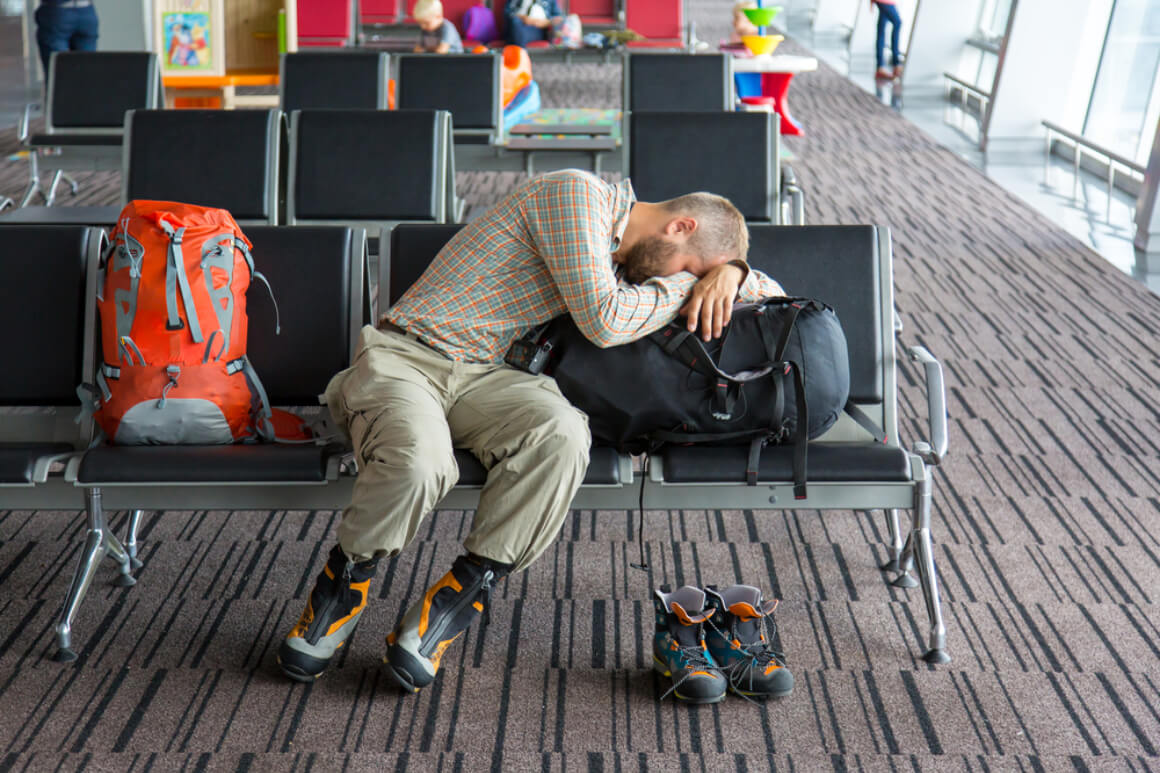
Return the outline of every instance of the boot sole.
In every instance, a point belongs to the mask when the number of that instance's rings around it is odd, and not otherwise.
[[[329,667],[329,661],[314,658],[299,652],[295,652],[291,650],[286,659],[283,659],[283,653],[279,653],[276,659],[279,666],[284,675],[293,680],[304,683],[310,683],[321,677]]]
[[[763,700],[770,698],[779,698],[789,696],[793,691],[793,687],[787,690],[776,692],[748,692],[730,686],[728,690],[736,694],[753,699]]]
[[[433,675],[425,680],[415,679],[409,666],[414,664],[415,658],[409,652],[396,645],[388,647],[387,655],[382,660],[388,666],[387,671],[400,686],[409,692],[415,693],[435,680]]]

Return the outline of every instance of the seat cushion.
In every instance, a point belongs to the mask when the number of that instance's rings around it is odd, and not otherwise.
[[[583,485],[620,485],[619,455],[613,447],[595,446],[590,450],[590,460]],[[464,449],[455,449],[455,455],[459,468],[459,485],[481,486],[486,482],[487,471],[472,453]]]
[[[29,142],[30,146],[35,147],[97,146],[120,147],[123,142],[123,134],[38,134],[30,137]]]
[[[81,462],[77,480],[82,484],[234,483],[316,483],[325,481],[327,460],[342,449],[309,445],[233,445],[229,446],[100,446],[87,452]]]
[[[807,481],[815,482],[905,482],[911,479],[907,453],[903,449],[874,443],[840,444],[810,443],[807,460]],[[746,483],[748,446],[685,446],[666,448],[663,453],[664,481],[670,483]],[[758,480],[762,482],[792,483],[793,445],[766,447],[761,453]]]
[[[34,467],[37,461],[47,456],[69,453],[75,449],[68,443],[0,443],[0,485],[15,485],[32,483]]]

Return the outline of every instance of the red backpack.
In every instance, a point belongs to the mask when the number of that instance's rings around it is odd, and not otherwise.
[[[158,444],[226,444],[238,441],[275,439],[273,412],[260,381],[246,356],[247,332],[246,293],[253,277],[270,286],[254,268],[249,241],[227,210],[160,201],[132,201],[121,212],[98,278],[98,299],[103,357],[96,376],[94,417],[110,442],[123,445]]]

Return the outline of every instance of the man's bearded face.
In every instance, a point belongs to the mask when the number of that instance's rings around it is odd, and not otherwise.
[[[677,245],[656,235],[640,237],[627,251],[622,260],[624,279],[633,284],[640,284],[653,277],[667,275],[668,264],[677,251]]]

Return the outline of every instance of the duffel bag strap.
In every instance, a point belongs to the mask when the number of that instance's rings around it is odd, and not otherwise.
[[[861,427],[870,433],[876,442],[884,444],[888,442],[888,438],[884,431],[859,407],[849,399],[845,405],[843,410]]]
[[[793,471],[795,499],[800,500],[807,498],[806,478],[807,464],[808,434],[808,408],[805,396],[804,375],[798,363],[789,362],[793,373],[796,396],[797,422],[794,444]]]

